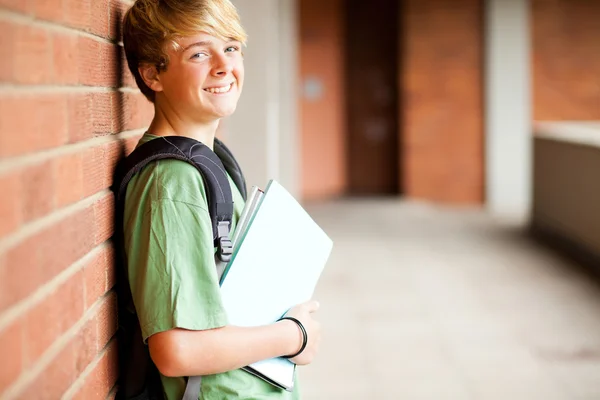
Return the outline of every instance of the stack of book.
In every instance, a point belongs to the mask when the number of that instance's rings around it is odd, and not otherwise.
[[[333,242],[294,198],[278,182],[271,180],[264,191],[254,187],[244,209],[233,237],[233,255],[231,260],[226,266],[221,279],[221,293],[230,324],[238,326],[259,326],[274,323],[292,307],[311,299],[319,278],[332,250]],[[275,358],[252,364],[243,369],[278,387],[292,392],[294,383],[295,364],[284,358]]]

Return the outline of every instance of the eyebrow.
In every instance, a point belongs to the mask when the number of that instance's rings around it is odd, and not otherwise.
[[[213,41],[209,40],[203,40],[205,41],[201,41],[193,43],[183,48],[182,52],[184,52],[191,48],[196,46],[200,47],[205,46],[209,46],[213,45]],[[226,42],[228,43],[235,42],[239,42],[235,39],[231,38],[231,39]]]
[[[198,46],[200,47],[205,46],[209,46],[213,44],[213,42],[209,40],[205,40],[207,41],[202,41],[193,43],[185,47],[182,51],[184,52],[193,47]]]

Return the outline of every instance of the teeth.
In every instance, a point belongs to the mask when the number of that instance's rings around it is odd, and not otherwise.
[[[233,84],[228,84],[230,85],[220,88],[212,88],[204,89],[211,93],[223,93],[227,92],[231,89],[232,85]]]

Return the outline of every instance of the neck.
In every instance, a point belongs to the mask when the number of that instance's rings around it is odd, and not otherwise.
[[[155,115],[149,128],[148,133],[159,136],[180,136],[189,137],[201,142],[210,148],[213,149],[215,135],[219,124],[219,119],[204,123],[190,121],[183,118],[175,112],[171,112],[155,104]]]

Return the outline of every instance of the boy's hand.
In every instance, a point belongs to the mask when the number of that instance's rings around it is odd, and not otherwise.
[[[284,316],[293,317],[299,320],[304,326],[307,332],[308,340],[306,348],[297,356],[289,360],[298,365],[306,365],[311,363],[316,355],[321,338],[321,327],[319,322],[314,319],[314,314],[319,308],[319,302],[312,300],[298,305],[289,310]],[[297,327],[300,340],[297,349],[299,350],[302,343],[302,335],[299,327]]]

